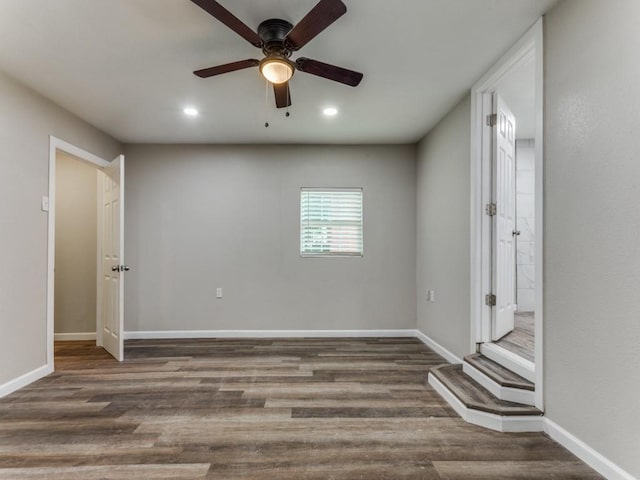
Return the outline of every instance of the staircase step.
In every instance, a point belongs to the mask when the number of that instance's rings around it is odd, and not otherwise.
[[[463,373],[463,369],[461,364],[454,365],[443,365],[431,369],[430,374],[434,375],[446,388],[468,408],[473,410],[477,410],[501,416],[541,416],[542,412],[535,407],[497,399],[487,390],[474,381],[473,379]]]
[[[464,357],[464,361],[486,375],[496,383],[504,387],[516,388],[526,390],[535,391],[535,384],[520,376],[479,353],[477,353]]]

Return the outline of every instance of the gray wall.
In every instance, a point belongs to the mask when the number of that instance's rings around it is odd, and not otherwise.
[[[56,215],[55,286],[55,318],[54,325],[56,333],[96,332],[97,242],[97,167],[89,163],[60,152],[56,160]]]
[[[161,146],[133,145],[125,147],[126,159],[126,261],[133,269],[126,275],[125,328],[129,331],[164,330],[269,329],[360,329],[415,328],[415,146]],[[364,258],[301,258],[299,254],[299,187],[324,187],[364,187]],[[215,299],[215,288],[223,287],[223,299]]]
[[[470,239],[470,97],[466,96],[420,143],[418,149],[417,186],[417,328],[459,357],[469,354],[470,336]],[[427,302],[428,289],[435,290],[435,302]]]
[[[106,158],[113,158],[120,150],[119,143],[70,113],[0,72],[0,142],[2,146],[0,185],[0,250],[3,254],[3,265],[0,271],[0,379],[0,385],[46,364],[46,299],[47,277],[47,214],[40,210],[41,197],[48,192],[49,135],[53,135]]]
[[[545,363],[547,416],[640,479],[640,412],[638,405],[640,394],[640,217],[638,211],[640,196],[640,63],[638,55],[640,51],[640,2],[633,0],[568,0],[561,3],[547,15],[545,42],[546,81],[545,116],[545,274],[544,281]]]

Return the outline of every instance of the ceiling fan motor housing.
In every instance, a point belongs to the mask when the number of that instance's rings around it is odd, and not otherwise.
[[[291,51],[285,44],[285,39],[288,33],[292,30],[293,26],[290,22],[280,19],[269,19],[264,21],[259,25],[257,33],[263,41],[263,51],[266,56],[275,53],[277,53],[287,58],[291,55]]]

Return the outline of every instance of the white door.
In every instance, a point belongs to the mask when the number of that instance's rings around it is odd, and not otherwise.
[[[124,317],[124,281],[123,276],[125,269],[123,254],[124,238],[124,156],[120,155],[113,160],[110,165],[103,168],[102,205],[102,268],[103,278],[102,282],[101,343],[104,348],[120,362],[124,359],[123,329]]]
[[[515,146],[516,124],[515,117],[499,95],[495,92],[493,100],[493,112],[498,115],[493,130],[493,198],[497,208],[493,223],[493,292],[496,297],[496,303],[492,311],[492,339],[496,341],[514,329],[514,314],[516,309],[515,298],[515,269],[516,254],[515,247],[516,205],[515,170]]]

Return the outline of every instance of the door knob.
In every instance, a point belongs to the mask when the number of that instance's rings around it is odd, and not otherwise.
[[[513,230],[512,233],[513,236],[518,236],[522,233],[518,230]]]
[[[131,268],[127,265],[123,265],[121,269],[124,271],[129,271],[130,269]]]
[[[113,265],[111,268],[112,271],[117,272],[115,271],[120,271],[120,266],[118,265]]]

